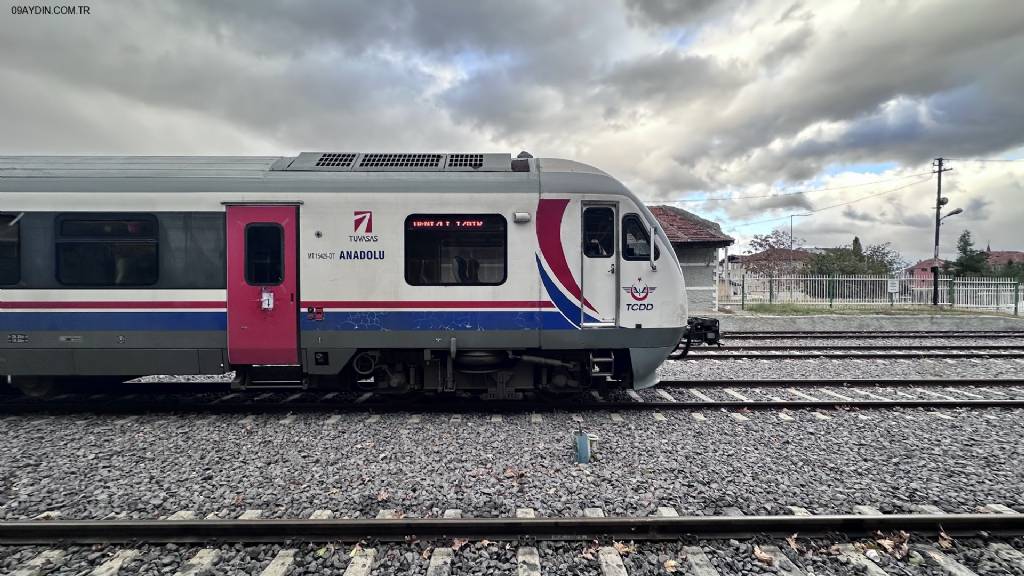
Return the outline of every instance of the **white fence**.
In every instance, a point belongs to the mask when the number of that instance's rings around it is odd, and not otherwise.
[[[933,303],[933,279],[931,275],[907,276],[806,276],[790,275],[777,277],[746,275],[738,278],[719,277],[719,305],[742,306],[749,304],[796,304],[814,306],[925,306]],[[991,310],[1019,314],[1024,307],[1024,289],[1017,280],[1009,278],[987,278],[953,277],[939,275],[939,304],[956,308]]]

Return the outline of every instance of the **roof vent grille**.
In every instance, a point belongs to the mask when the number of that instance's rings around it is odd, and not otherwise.
[[[482,167],[484,163],[484,154],[456,154],[454,153],[449,155],[447,165],[450,168],[469,168],[478,169]]]
[[[360,168],[391,168],[398,167],[421,168],[435,168],[440,166],[443,156],[440,154],[403,154],[371,153],[363,155],[359,165]]]
[[[321,155],[314,165],[317,167],[348,167],[352,165],[357,155],[353,153],[326,153]]]

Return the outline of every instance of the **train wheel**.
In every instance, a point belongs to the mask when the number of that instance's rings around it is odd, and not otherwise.
[[[47,396],[53,394],[57,387],[57,383],[55,377],[45,376],[11,376],[11,386],[19,390],[27,396],[35,398],[42,398]]]

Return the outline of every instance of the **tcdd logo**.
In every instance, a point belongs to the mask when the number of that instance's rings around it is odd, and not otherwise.
[[[654,287],[650,287],[644,283],[642,279],[638,278],[636,282],[630,286],[622,288],[624,291],[631,296],[633,300],[640,302],[645,301],[651,293],[652,293],[657,289]]]
[[[373,220],[372,211],[358,211],[354,211],[354,233],[372,234],[373,230]]]

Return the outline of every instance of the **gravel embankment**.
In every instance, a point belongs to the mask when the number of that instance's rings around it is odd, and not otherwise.
[[[658,370],[659,377],[664,380],[692,380],[759,379],[820,379],[825,378],[848,379],[862,379],[879,378],[890,379],[915,378],[955,379],[1006,378],[1021,378],[1024,371],[1024,359],[973,358],[939,359],[838,359],[817,358],[813,359],[725,359],[671,360],[664,363]]]
[[[284,415],[256,415],[249,425],[238,422],[244,415],[191,416],[154,415],[123,422],[116,416],[9,417],[0,421],[5,453],[0,460],[0,519],[29,518],[48,510],[59,510],[65,518],[101,518],[118,513],[134,519],[164,517],[180,510],[235,516],[253,508],[270,517],[307,517],[316,509],[330,509],[345,517],[368,517],[387,507],[410,516],[440,516],[447,507],[461,509],[466,516],[511,516],[518,507],[531,507],[544,516],[580,516],[584,507],[603,507],[608,515],[648,515],[659,506],[674,506],[683,514],[716,514],[733,505],[748,514],[787,514],[786,505],[803,506],[816,513],[844,513],[861,503],[889,512],[905,510],[912,504],[934,504],[950,512],[967,512],[987,503],[1001,503],[1024,511],[1024,446],[1019,439],[1024,410],[945,410],[949,421],[923,410],[829,412],[829,420],[817,420],[810,411],[796,411],[793,422],[781,422],[777,411],[751,412],[743,423],[723,412],[706,411],[707,421],[697,422],[686,411],[666,412],[666,421],[655,421],[651,412],[622,410],[623,422],[613,422],[605,412],[582,413],[584,430],[601,436],[594,465],[574,465],[570,433],[578,427],[568,413],[543,413],[543,422],[531,423],[527,414],[506,415],[500,423],[485,415],[462,415],[462,422],[450,422],[447,414],[424,414],[420,423],[411,423],[407,414],[386,414],[369,424],[365,414],[345,414],[329,425],[328,414],[301,414],[289,425],[280,422]]]

